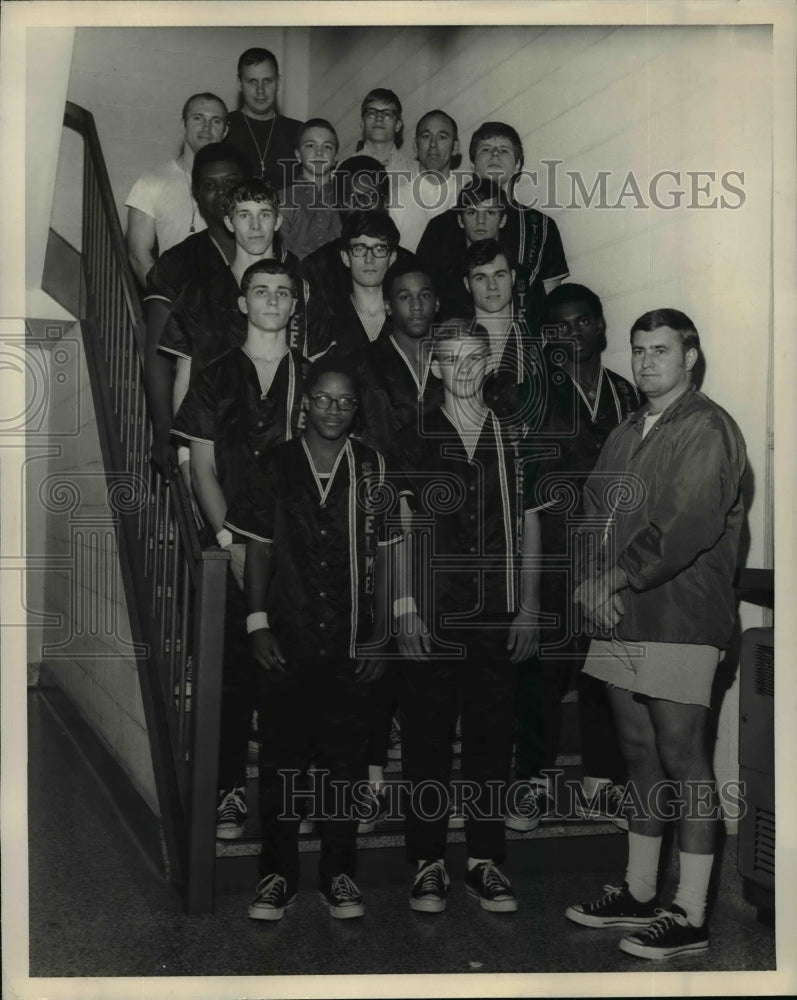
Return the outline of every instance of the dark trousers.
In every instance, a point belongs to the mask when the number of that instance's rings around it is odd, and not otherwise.
[[[258,866],[261,876],[275,873],[285,876],[289,895],[295,893],[299,875],[298,832],[301,794],[305,783],[300,774],[313,761],[317,772],[309,774],[310,790],[316,792],[308,813],[315,820],[320,836],[319,883],[324,888],[335,874],[355,875],[357,819],[351,811],[351,784],[367,779],[366,749],[373,693],[369,684],[358,682],[354,677],[355,662],[347,659],[334,660],[288,661],[285,673],[260,671],[258,707],[261,740],[259,798],[263,842]]]
[[[402,666],[403,661],[395,659],[387,659],[384,672],[379,680],[373,682],[373,708],[368,739],[368,765],[385,767],[387,763],[387,753],[392,720],[398,704]]]
[[[232,573],[228,571],[227,578],[220,729],[218,788],[228,791],[235,787],[245,787],[247,756],[252,714],[256,704],[255,699],[257,668],[249,653],[249,641],[246,631],[246,605],[244,595],[235,582]]]
[[[625,779],[625,766],[619,747],[613,717],[604,684],[580,672],[590,643],[590,637],[579,633],[572,636],[567,646],[557,652],[567,654],[562,658],[534,656],[519,666],[518,687],[515,777],[526,779],[555,768],[561,734],[562,712],[561,702],[575,675],[578,694],[578,714],[583,774],[592,777],[609,778],[615,783],[623,783]]]
[[[403,775],[411,782],[411,794],[405,804],[405,843],[409,861],[442,859],[445,851],[449,810],[447,802],[452,760],[451,736],[458,713],[461,717],[462,742],[461,775],[467,850],[469,857],[490,858],[499,863],[505,858],[504,795],[509,773],[515,708],[516,668],[509,661],[505,646],[508,629],[472,630],[456,637],[468,646],[465,658],[404,663],[401,693]],[[460,803],[457,793],[453,802]]]

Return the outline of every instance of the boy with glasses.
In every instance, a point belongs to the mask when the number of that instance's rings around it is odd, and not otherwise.
[[[318,338],[335,345],[335,350],[344,354],[359,353],[379,337],[385,328],[387,318],[382,290],[382,283],[388,268],[395,262],[399,236],[397,228],[386,212],[375,210],[354,212],[345,219],[340,244],[339,257],[348,275],[349,296],[341,302],[336,313],[329,317],[326,333]]]
[[[368,93],[361,104],[361,118],[362,138],[357,147],[357,152],[370,156],[382,164],[390,175],[400,174],[411,175],[413,165],[410,160],[397,146],[403,126],[401,101],[393,91],[385,88],[375,88]]]
[[[367,788],[365,746],[371,711],[372,684],[384,666],[373,654],[386,635],[386,547],[390,542],[386,520],[391,508],[383,456],[351,436],[360,397],[355,369],[339,357],[326,357],[312,366],[304,386],[308,398],[304,433],[271,452],[259,466],[253,483],[237,498],[226,525],[247,539],[246,592],[249,613],[246,626],[258,672],[261,729],[260,800],[262,840],[257,891],[248,911],[251,919],[277,921],[297,898],[299,814],[294,810],[298,774],[314,760],[315,821],[320,832],[319,885],[322,901],[335,919],[358,918],[365,910],[355,881],[357,819],[353,807]]]
[[[351,286],[350,272],[341,257],[342,237],[313,251],[301,262],[300,273],[309,286],[308,323],[314,328],[319,326],[323,329],[330,315],[349,313]],[[347,219],[357,213],[384,212],[389,196],[390,179],[383,166],[370,156],[357,154],[344,160],[335,171],[332,178],[343,226]],[[410,255],[403,247],[395,246],[397,257]]]
[[[243,598],[244,545],[235,543],[224,523],[227,507],[241,488],[250,465],[270,449],[299,433],[302,416],[302,390],[306,360],[298,350],[288,347],[288,328],[297,304],[298,282],[289,267],[273,259],[261,259],[250,265],[242,275],[238,307],[246,318],[246,339],[200,372],[175,416],[173,433],[190,445],[191,475],[199,505],[219,545],[231,555],[226,604],[217,819],[217,838],[234,839],[242,837],[247,815],[245,797],[247,747],[253,707],[253,667],[244,636],[245,605]]]

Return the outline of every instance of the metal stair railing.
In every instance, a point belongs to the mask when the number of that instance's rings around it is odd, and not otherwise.
[[[225,591],[228,555],[217,548],[202,550],[191,500],[178,472],[165,481],[150,465],[152,431],[144,385],[145,324],[93,116],[72,102],[66,102],[64,124],[84,139],[81,326],[109,493],[114,500],[117,543],[133,641],[147,650],[137,663],[161,817],[167,875],[183,888],[185,907],[190,914],[212,910],[215,861],[215,824]]]

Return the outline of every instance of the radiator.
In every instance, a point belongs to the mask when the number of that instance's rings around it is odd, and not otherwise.
[[[739,746],[740,779],[743,783],[746,810],[739,821],[738,869],[744,880],[746,897],[762,909],[774,911],[775,867],[774,693],[774,630],[770,628],[750,628],[743,633],[740,667],[740,701]]]

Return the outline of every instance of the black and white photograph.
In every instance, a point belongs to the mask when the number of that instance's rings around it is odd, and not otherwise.
[[[797,5],[789,0],[425,2],[4,2],[0,40],[2,175],[0,460],[2,464],[2,892],[3,997],[42,998],[794,995],[797,856],[794,638],[797,196]]]

